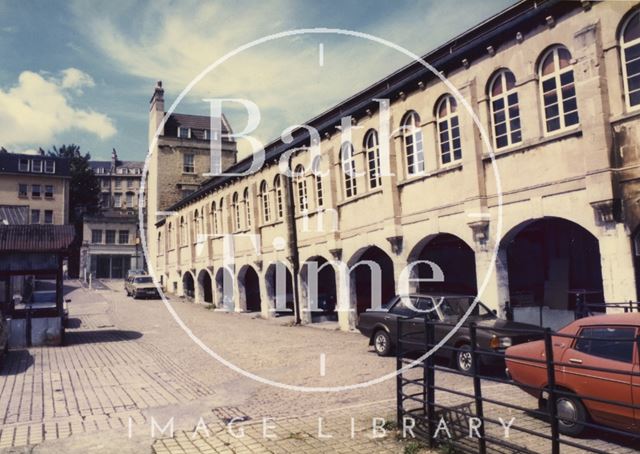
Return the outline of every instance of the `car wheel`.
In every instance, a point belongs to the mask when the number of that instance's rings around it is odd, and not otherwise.
[[[473,366],[473,359],[470,346],[466,344],[458,346],[458,349],[455,353],[455,365],[457,369],[461,372],[466,373],[471,373]]]
[[[137,293],[134,289],[132,296],[133,296],[133,299],[137,299],[138,297]]]
[[[556,397],[556,406],[558,418],[558,428],[560,432],[565,435],[574,436],[580,435],[584,431],[587,420],[587,413],[585,408],[581,401],[577,397],[568,395],[564,395]]]
[[[389,335],[386,331],[380,330],[374,334],[373,343],[376,353],[380,356],[389,356],[392,350],[391,339]]]

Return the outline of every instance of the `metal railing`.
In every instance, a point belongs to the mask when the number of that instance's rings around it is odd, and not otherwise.
[[[581,402],[588,411],[591,403],[605,404],[632,412],[630,424],[640,424],[639,420],[633,421],[633,413],[638,414],[640,406],[632,403],[632,383],[640,384],[638,369],[610,369],[565,362],[554,358],[555,351],[563,341],[569,346],[578,336],[556,333],[547,328],[543,331],[544,357],[508,356],[509,360],[520,361],[545,370],[546,378],[544,386],[538,388],[522,383],[517,383],[503,374],[485,374],[479,366],[488,357],[504,361],[504,352],[478,347],[478,334],[485,330],[507,336],[533,333],[520,329],[485,328],[471,323],[467,325],[472,365],[468,373],[442,366],[433,354],[421,359],[422,355],[436,346],[435,327],[440,324],[453,328],[455,324],[430,321],[423,317],[398,317],[395,340],[397,376],[397,422],[400,427],[408,417],[413,421],[412,432],[432,448],[445,443],[453,452],[543,452],[560,453],[561,447],[569,447],[595,453],[609,453],[611,448],[593,442],[593,431],[602,438],[616,437],[622,445],[638,447],[640,433],[596,423],[592,418],[582,421],[558,414],[557,398],[568,396]],[[562,384],[568,366],[575,372],[605,373],[624,378],[629,382],[629,401],[616,401],[593,395],[576,394]],[[516,386],[534,396],[540,396],[538,403],[546,402],[546,408],[541,405],[535,408],[486,392],[487,384],[492,388],[504,384],[504,392],[515,395],[518,391],[509,385]],[[493,413],[500,408],[512,414],[519,411],[525,423],[512,422],[509,430],[521,436],[500,437],[488,432],[486,428],[504,428],[504,422]],[[587,439],[560,434],[559,422],[582,424],[591,433]],[[605,339],[609,341],[635,343],[633,362],[638,365],[637,356],[640,351],[640,335],[632,339]],[[475,437],[450,437],[451,430],[469,434],[470,418],[475,418]],[[438,351],[441,356],[452,356],[462,348],[444,344]],[[448,438],[439,437],[443,415],[448,415],[452,421],[446,422]],[[406,322],[422,319],[422,330],[416,331],[415,325]],[[550,449],[530,448],[541,442],[548,443]],[[463,405],[452,403],[456,398],[467,401]],[[538,421],[538,429],[532,428],[531,418]],[[579,336],[582,340],[604,340]],[[466,427],[463,420],[465,416],[468,420]],[[470,380],[465,389],[464,380]]]

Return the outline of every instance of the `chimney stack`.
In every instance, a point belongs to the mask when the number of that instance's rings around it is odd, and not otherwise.
[[[163,116],[164,112],[164,90],[162,87],[162,81],[157,81],[154,91],[153,95],[150,101],[150,111],[155,111],[153,110],[160,112]]]

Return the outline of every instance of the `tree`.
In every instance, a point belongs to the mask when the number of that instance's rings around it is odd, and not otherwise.
[[[83,214],[96,214],[99,210],[100,187],[98,179],[91,168],[89,164],[91,158],[90,153],[82,154],[78,145],[72,144],[57,147],[54,145],[53,150],[49,150],[47,154],[52,157],[69,159],[71,176],[69,208],[70,223],[77,224],[81,222]]]

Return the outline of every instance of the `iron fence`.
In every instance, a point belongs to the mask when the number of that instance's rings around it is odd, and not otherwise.
[[[436,347],[435,325],[445,325],[453,328],[455,324],[429,320],[425,317],[398,317],[395,343],[397,375],[397,419],[399,427],[411,420],[411,433],[428,444],[432,448],[444,444],[454,452],[543,452],[560,453],[562,447],[584,452],[609,453],[613,446],[634,451],[640,444],[640,394],[636,390],[635,405],[632,396],[632,386],[640,387],[640,366],[638,360],[640,349],[640,337],[606,340],[618,342],[631,342],[633,353],[633,368],[619,369],[589,366],[554,358],[555,350],[564,343],[572,346],[575,339],[598,342],[603,339],[557,333],[545,328],[542,340],[544,355],[537,357],[508,355],[509,361],[525,362],[546,372],[545,384],[539,387],[516,382],[507,375],[479,367],[489,356],[504,362],[505,352],[478,347],[477,338],[479,332],[486,330],[502,335],[531,334],[529,330],[477,326],[474,322],[469,324],[469,345],[472,361],[471,370],[467,373],[446,367],[432,354],[422,359],[424,353]],[[568,368],[574,373],[592,376],[603,373],[614,375],[608,379],[629,384],[628,400],[611,400],[598,395],[576,394],[565,382]],[[628,429],[600,423],[589,417],[585,421],[559,413],[557,405],[559,397],[563,403],[567,398],[576,399],[587,409],[587,417],[594,404],[606,404],[623,413],[631,414]],[[582,424],[587,432],[584,436],[569,436],[560,433],[560,425]],[[464,347],[445,344],[438,348],[440,356],[452,356]],[[509,437],[499,432],[505,428],[505,420],[498,416],[500,411],[517,416],[508,427]],[[517,396],[527,396],[516,388],[538,397],[537,405],[521,401]],[[414,321],[421,318],[422,329],[416,330]],[[614,439],[616,445],[607,444]],[[530,401],[535,402],[535,397],[529,397]]]

